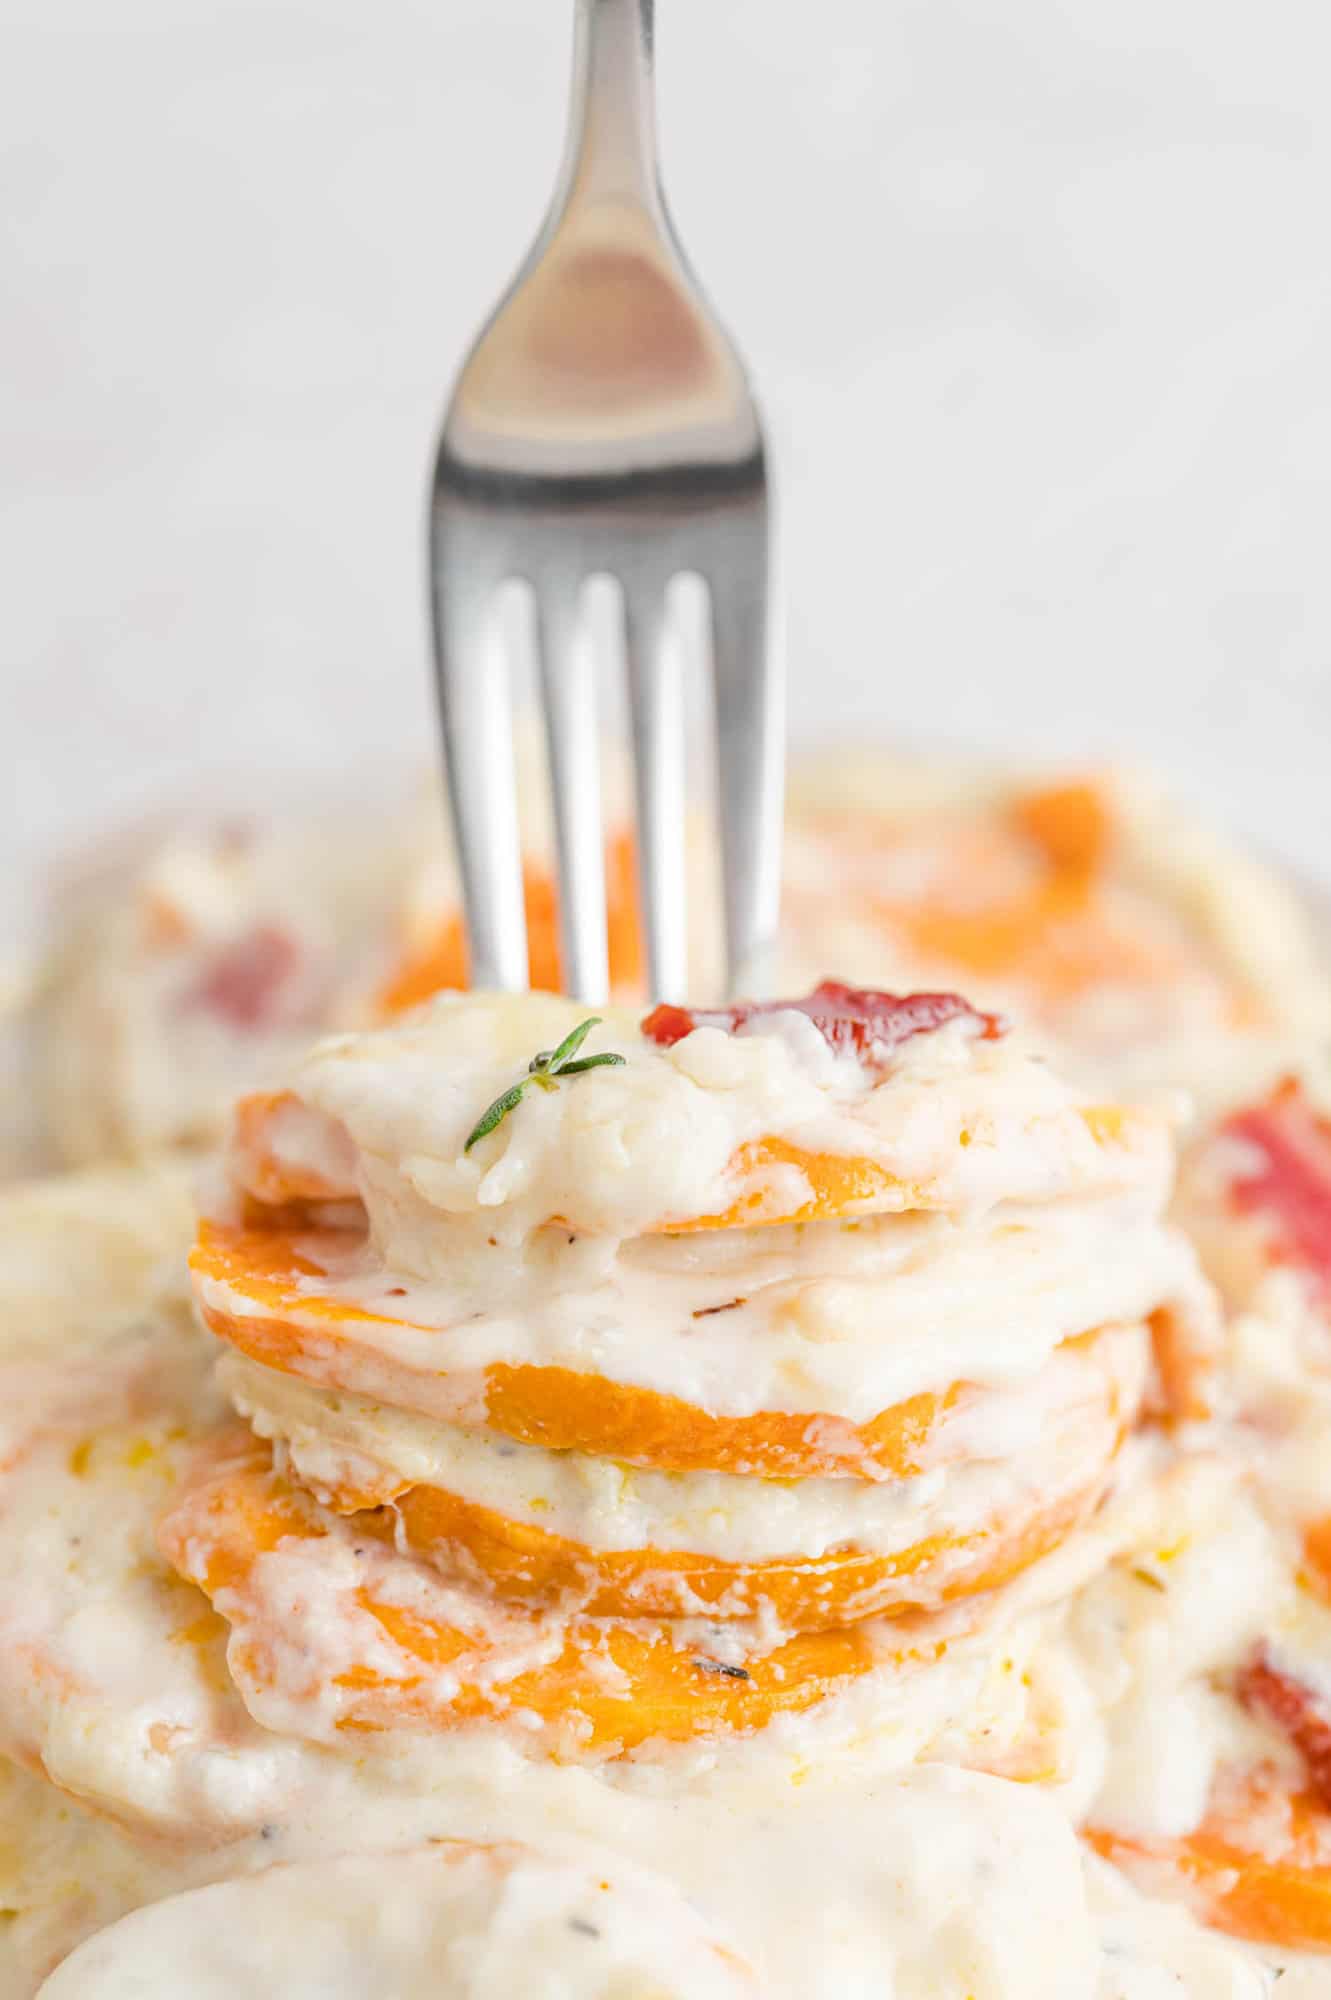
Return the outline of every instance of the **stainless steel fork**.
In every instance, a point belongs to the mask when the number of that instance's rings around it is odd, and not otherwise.
[[[678,245],[661,193],[655,156],[652,0],[577,0],[571,109],[565,155],[552,206],[531,253],[462,366],[438,445],[430,513],[430,561],[435,659],[451,810],[467,918],[474,985],[516,989],[528,984],[509,673],[495,633],[495,594],[508,579],[525,580],[533,593],[558,860],[564,985],[574,997],[599,1002],[608,983],[599,745],[593,668],[578,640],[582,588],[590,576],[609,573],[620,584],[637,807],[638,867],[652,998],[681,999],[687,978],[682,737],[666,639],[666,585],[681,572],[701,576],[709,596],[728,982],[733,993],[762,990],[778,912],[784,694],[769,639],[769,512],[763,429],[738,355],[707,305]]]

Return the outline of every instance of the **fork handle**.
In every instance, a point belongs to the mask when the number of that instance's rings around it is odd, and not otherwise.
[[[653,72],[653,0],[576,0],[573,69],[566,147],[552,212],[556,217],[584,205],[626,201],[659,213],[661,202],[656,160]]]

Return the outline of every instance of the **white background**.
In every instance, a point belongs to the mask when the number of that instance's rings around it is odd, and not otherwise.
[[[855,731],[1157,761],[1213,811],[1331,875],[1331,387],[1331,8],[1309,0],[657,0],[666,178],[684,241],[755,368],[779,451],[795,718],[804,735]],[[560,147],[570,8],[549,0],[0,0],[0,654],[9,773],[0,832],[7,910],[19,906],[34,861],[145,804],[273,777],[431,754],[420,566],[421,500],[432,432],[458,354],[536,227]]]

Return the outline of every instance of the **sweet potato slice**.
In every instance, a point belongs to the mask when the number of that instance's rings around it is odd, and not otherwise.
[[[1046,1498],[1034,1493],[969,1530],[928,1535],[887,1554],[849,1548],[815,1558],[743,1563],[658,1548],[599,1550],[432,1486],[409,1486],[392,1503],[403,1546],[449,1574],[474,1579],[504,1600],[577,1611],[589,1616],[636,1619],[698,1616],[738,1618],[770,1613],[785,1630],[814,1631],[844,1626],[866,1617],[926,1613],[1004,1583],[1048,1553],[1091,1511],[1102,1489],[1110,1454],[1090,1449],[1076,1479]],[[1114,1432],[1105,1425],[1102,1439],[1112,1445]]]
[[[346,1389],[446,1420],[477,1422],[526,1444],[585,1451],[664,1471],[722,1470],[776,1477],[851,1476],[880,1480],[906,1477],[973,1452],[973,1422],[987,1401],[1000,1419],[1015,1395],[1048,1393],[1048,1381],[1009,1392],[960,1383],[911,1396],[860,1425],[832,1413],[772,1410],[722,1415],[650,1388],[560,1366],[494,1363],[483,1374],[450,1372],[448,1328],[431,1328],[341,1299],[318,1282],[355,1255],[349,1232],[238,1228],[203,1222],[190,1261],[202,1317],[216,1334],[259,1363],[319,1384]],[[1114,1374],[1123,1331],[1104,1327],[1062,1345],[1047,1365],[1083,1375],[1068,1387],[1094,1409],[1102,1393],[1101,1369]],[[426,1335],[432,1353],[424,1360],[392,1337],[406,1329]]]
[[[524,1740],[560,1757],[615,1757],[649,1745],[749,1732],[827,1700],[875,1668],[925,1663],[942,1655],[944,1640],[925,1632],[888,1646],[876,1624],[800,1636],[744,1655],[709,1650],[706,1641],[661,1623],[614,1623],[522,1613],[435,1580],[364,1531],[364,1522],[342,1523],[280,1477],[264,1451],[242,1432],[205,1457],[159,1524],[161,1550],[178,1573],[201,1588],[233,1629],[227,1657],[234,1680],[258,1716],[278,1701],[288,1725],[318,1738],[406,1729],[439,1733],[468,1725],[512,1725]],[[292,1599],[322,1607],[317,1642],[293,1646],[288,1619]]]
[[[811,1152],[771,1135],[740,1149],[731,1163],[730,1174],[744,1185],[744,1191],[726,1210],[665,1223],[666,1233],[673,1234],[842,1218],[868,1212],[928,1207],[927,1191],[892,1176],[878,1162],[862,1157]],[[792,1169],[797,1177],[792,1198]]]
[[[1243,1785],[1227,1787],[1197,1829],[1177,1840],[1137,1840],[1096,1828],[1086,1836],[1097,1851],[1156,1894],[1173,1874],[1181,1894],[1214,1928],[1253,1942],[1289,1949],[1331,1952],[1331,1816],[1309,1794],[1282,1794],[1259,1775]]]

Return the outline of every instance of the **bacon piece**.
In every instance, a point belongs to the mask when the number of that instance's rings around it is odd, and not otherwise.
[[[296,1004],[295,984],[301,969],[301,948],[295,936],[274,924],[261,924],[231,940],[213,955],[194,984],[184,993],[182,1004],[186,1009],[210,1012],[237,1029],[254,1031],[286,1021],[295,1026],[305,1010]]]
[[[1320,1290],[1331,1297],[1331,1130],[1315,1113],[1295,1079],[1286,1079],[1264,1104],[1236,1113],[1221,1128],[1224,1136],[1242,1141],[1257,1157],[1254,1164],[1233,1176],[1231,1198],[1242,1213],[1260,1216],[1271,1227],[1280,1257],[1301,1267],[1316,1279]]]
[[[671,1005],[659,1005],[640,1023],[643,1034],[660,1045],[669,1048],[699,1027],[716,1027],[729,1034],[753,1019],[792,1010],[808,1016],[833,1051],[851,1051],[870,1067],[884,1067],[893,1050],[918,1033],[931,1032],[956,1019],[972,1022],[983,1039],[993,1039],[1005,1032],[1006,1025],[999,1016],[978,1011],[963,998],[953,993],[920,993],[904,996],[853,987],[828,979],[805,998],[745,1003],[721,1009],[692,1009]]]
[[[1265,1718],[1281,1731],[1302,1758],[1311,1790],[1323,1806],[1331,1811],[1331,1713],[1325,1700],[1304,1682],[1275,1666],[1265,1645],[1260,1645],[1236,1677],[1235,1690],[1241,1705],[1249,1712]]]

